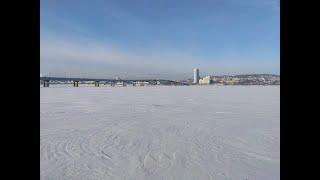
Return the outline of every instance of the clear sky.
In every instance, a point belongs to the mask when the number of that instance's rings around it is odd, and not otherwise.
[[[41,0],[41,14],[40,19],[41,35],[41,71],[43,75],[72,76],[107,78],[113,78],[117,76],[121,78],[149,78],[184,79],[193,77],[193,68],[200,68],[200,76],[209,75],[255,73],[266,73],[279,74],[280,68],[280,15],[279,0],[65,0],[61,1],[53,0]]]

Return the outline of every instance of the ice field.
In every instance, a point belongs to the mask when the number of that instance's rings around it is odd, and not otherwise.
[[[41,180],[60,180],[64,179],[81,180],[172,180],[204,180],[208,179],[221,180],[275,180],[280,179],[280,86],[165,86],[143,87],[57,87],[51,86],[47,88],[41,88],[40,111],[40,152]]]

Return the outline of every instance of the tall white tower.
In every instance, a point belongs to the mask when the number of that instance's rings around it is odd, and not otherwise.
[[[194,70],[194,79],[193,83],[198,84],[199,82],[199,78],[200,78],[199,74],[199,70],[200,69],[196,68]]]

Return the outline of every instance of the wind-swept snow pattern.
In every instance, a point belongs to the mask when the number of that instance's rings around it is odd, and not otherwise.
[[[142,179],[163,180],[201,180],[208,179],[223,180],[227,179],[242,180],[271,180],[280,179],[280,86],[180,86],[174,87],[168,86],[140,87],[58,87],[50,86],[50,88],[41,88],[41,138],[40,149],[41,179],[48,180],[72,179],[77,180],[104,180],[108,179],[123,180]]]

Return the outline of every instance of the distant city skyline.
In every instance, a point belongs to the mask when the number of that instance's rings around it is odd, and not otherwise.
[[[208,75],[261,73],[274,74],[279,74],[280,69],[279,40],[280,33],[279,0],[248,0],[244,1],[236,0],[207,0],[197,1],[193,0],[177,1],[161,0],[145,1],[139,0],[135,1],[125,0],[77,0],[55,1],[41,0],[40,44],[41,70],[42,75],[53,74],[70,76],[75,75],[94,77],[113,78],[117,77],[129,79],[146,78],[181,79],[192,78],[194,67],[200,68],[200,76]]]

